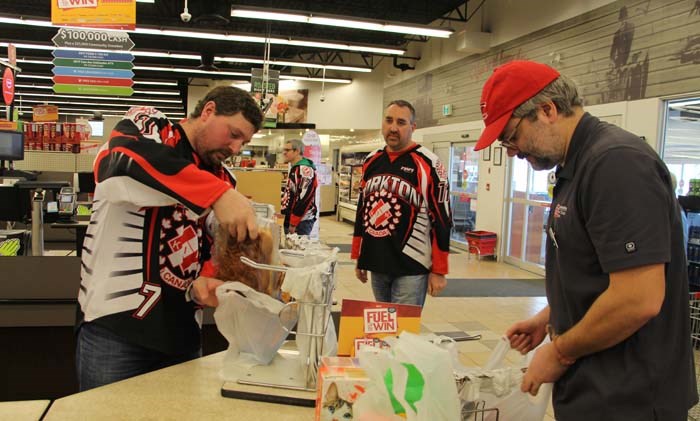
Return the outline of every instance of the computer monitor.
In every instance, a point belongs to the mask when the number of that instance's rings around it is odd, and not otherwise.
[[[19,161],[24,159],[24,132],[0,130],[0,160],[15,161]]]
[[[102,120],[88,120],[88,124],[90,125],[91,129],[91,137],[101,137],[103,136],[104,126],[104,121]]]

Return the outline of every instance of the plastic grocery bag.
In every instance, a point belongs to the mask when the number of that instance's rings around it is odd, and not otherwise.
[[[365,370],[370,380],[366,393],[360,396],[353,407],[354,414],[359,420],[382,419],[397,420],[406,419],[410,421],[451,421],[460,419],[460,404],[454,379],[450,352],[430,342],[426,338],[407,332],[402,332],[398,338],[386,338],[392,347],[388,350],[371,348],[363,348],[358,353],[360,364]]]
[[[484,401],[484,408],[498,408],[498,413],[491,411],[484,412],[483,420],[490,421],[498,420],[503,421],[542,421],[550,400],[553,386],[551,383],[541,385],[537,395],[533,397],[526,393],[521,392],[520,387],[524,374],[522,370],[534,354],[534,350],[524,357],[522,363],[512,367],[505,366],[505,358],[511,347],[506,337],[502,337],[483,368],[477,368],[457,367],[455,372],[459,386],[461,399],[467,405],[479,401]]]
[[[218,287],[216,293],[219,303],[213,315],[218,329],[230,344],[224,360],[224,376],[229,380],[235,380],[236,372],[227,372],[226,367],[236,366],[241,368],[258,364],[269,364],[288,335],[288,330],[292,328],[296,320],[287,318],[283,322],[279,316],[284,304],[239,282],[228,282]]]
[[[300,359],[304,370],[308,372],[314,382],[321,356],[333,356],[337,354],[337,339],[333,322],[330,311],[332,296],[334,269],[337,258],[338,248],[297,251],[281,250],[281,260],[287,267],[281,290],[297,300],[299,312],[298,317],[296,341],[299,354],[306,357]]]

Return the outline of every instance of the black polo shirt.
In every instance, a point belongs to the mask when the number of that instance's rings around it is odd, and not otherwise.
[[[625,341],[611,348],[580,358],[555,385],[553,400],[557,420],[686,420],[688,410],[697,400],[693,359],[690,342],[688,279],[679,206],[671,187],[669,171],[654,150],[637,136],[585,113],[572,136],[564,166],[557,169],[557,178],[547,229],[546,290],[551,311],[550,322],[558,333],[563,333],[581,320],[598,296],[609,287],[609,273],[640,266],[665,263],[666,290],[661,312]]]

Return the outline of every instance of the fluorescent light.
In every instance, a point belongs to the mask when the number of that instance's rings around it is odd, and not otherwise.
[[[155,0],[136,0],[137,4],[138,2],[143,3],[151,3],[151,4],[155,3]]]
[[[103,100],[107,99],[111,101],[126,101],[133,102],[137,101],[144,102],[169,103],[179,104],[183,103],[181,99],[176,100],[166,99],[152,99],[144,98],[122,97],[86,96],[88,95],[77,95],[42,93],[20,93],[16,92],[14,96],[25,96],[52,97],[61,98],[94,99]]]
[[[249,10],[237,9],[231,9],[231,16],[235,17],[259,19],[305,23],[308,22],[308,17],[300,14],[292,14]]]
[[[307,63],[291,61],[271,60],[267,63],[274,66],[282,66],[293,67],[310,68],[345,71],[364,72],[370,72],[373,70],[369,67],[347,66],[328,64]],[[213,58],[215,62],[263,64],[265,60],[241,57],[217,56]]]
[[[432,37],[449,38],[454,31],[451,29],[439,29],[421,25],[411,25],[395,23],[387,23],[378,21],[364,20],[348,19],[338,16],[321,16],[308,14],[288,13],[267,12],[262,10],[240,9],[232,8],[231,12],[231,16],[245,18],[305,23],[365,30],[379,31]]]
[[[124,104],[87,102],[63,101],[51,100],[49,104],[83,105],[107,106],[122,107],[130,107],[135,106],[154,107],[152,105],[133,103]],[[182,106],[168,106],[158,105],[153,108],[163,109],[182,110]],[[23,99],[23,103],[33,103],[42,104],[48,102],[45,100],[41,100]]]
[[[308,23],[315,24],[331,26],[350,28],[369,30],[382,31],[384,26],[379,23],[365,22],[352,20],[331,18],[319,17],[312,17],[314,16],[308,18]]]
[[[121,112],[121,110],[107,109],[84,108],[62,108],[65,110],[72,111],[76,111],[95,112],[95,111],[103,113],[108,112]],[[180,115],[184,116],[185,112],[171,112],[167,114],[174,115]],[[20,109],[32,109],[32,106],[21,106]],[[126,108],[123,112],[129,111]],[[59,114],[61,108],[59,106]]]
[[[315,42],[296,40],[289,38],[269,38],[254,36],[228,34],[205,32],[185,31],[169,29],[145,28],[136,28],[133,30],[126,30],[125,32],[148,35],[164,36],[180,38],[190,38],[210,40],[217,40],[231,42],[246,42],[264,44],[268,42],[279,45],[288,45],[335,49],[347,51],[368,52],[380,54],[395,55],[403,55],[406,51],[402,49],[397,49],[338,43]],[[51,27],[53,26],[50,21],[46,21],[31,19],[0,17],[0,23],[30,26]],[[76,29],[86,29],[78,27]],[[66,27],[70,28],[70,26],[61,26]]]
[[[184,73],[206,74],[209,75],[217,75],[238,76],[249,77],[251,73],[238,72],[216,71],[210,71],[192,68],[179,68],[169,67],[147,66],[134,66],[133,69],[136,70],[159,71],[169,72]]]
[[[209,71],[193,68],[179,68],[171,67],[149,66],[134,66],[132,70],[138,70],[155,71],[197,74],[234,76],[243,77],[249,77],[252,75],[248,72]],[[280,75],[280,79],[286,79],[312,81],[324,81],[328,83],[351,83],[352,79],[334,78],[325,78],[311,77],[292,75]],[[33,60],[17,59],[18,62],[40,64],[53,65],[52,61],[42,60]],[[174,94],[166,94],[170,96]]]
[[[309,63],[305,62],[274,60],[270,60],[269,64],[275,66],[281,66],[345,71],[360,72],[371,72],[373,68],[367,67],[330,64]],[[152,57],[201,61],[201,55],[150,51],[112,51],[84,48],[75,48],[70,50],[109,52],[128,53],[138,57]],[[260,59],[244,57],[216,56],[214,62],[264,64],[264,60]],[[56,47],[40,44],[15,44],[16,48],[36,50],[67,50],[64,48],[54,48]],[[0,47],[7,47],[9,43],[5,42],[0,42]],[[169,82],[164,84],[178,85],[176,82]],[[158,82],[153,82],[150,84],[158,84]],[[144,84],[147,82],[139,82]]]
[[[161,81],[163,82],[155,81],[145,81],[133,80],[134,84],[152,85],[163,86],[178,86],[177,82],[173,82]],[[40,75],[33,75],[21,73],[17,73],[16,77],[21,78],[44,79],[52,80],[53,78],[52,76]],[[167,95],[176,95],[179,93],[170,93]]]
[[[179,92],[171,91],[146,91],[134,90],[133,93],[137,94],[158,95],[175,96],[179,96],[180,94]],[[20,84],[15,84],[16,87],[25,88],[46,89],[51,90],[55,87],[52,85],[42,85],[34,84],[30,85]]]

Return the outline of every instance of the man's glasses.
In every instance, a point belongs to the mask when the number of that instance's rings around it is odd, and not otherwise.
[[[293,148],[283,148],[283,152],[290,152],[294,150]]]
[[[512,131],[510,135],[505,139],[503,139],[499,137],[498,139],[501,145],[502,146],[508,149],[517,149],[517,147],[514,142],[513,139],[515,136],[517,132],[519,126],[523,120],[523,118],[520,118],[520,119]]]

